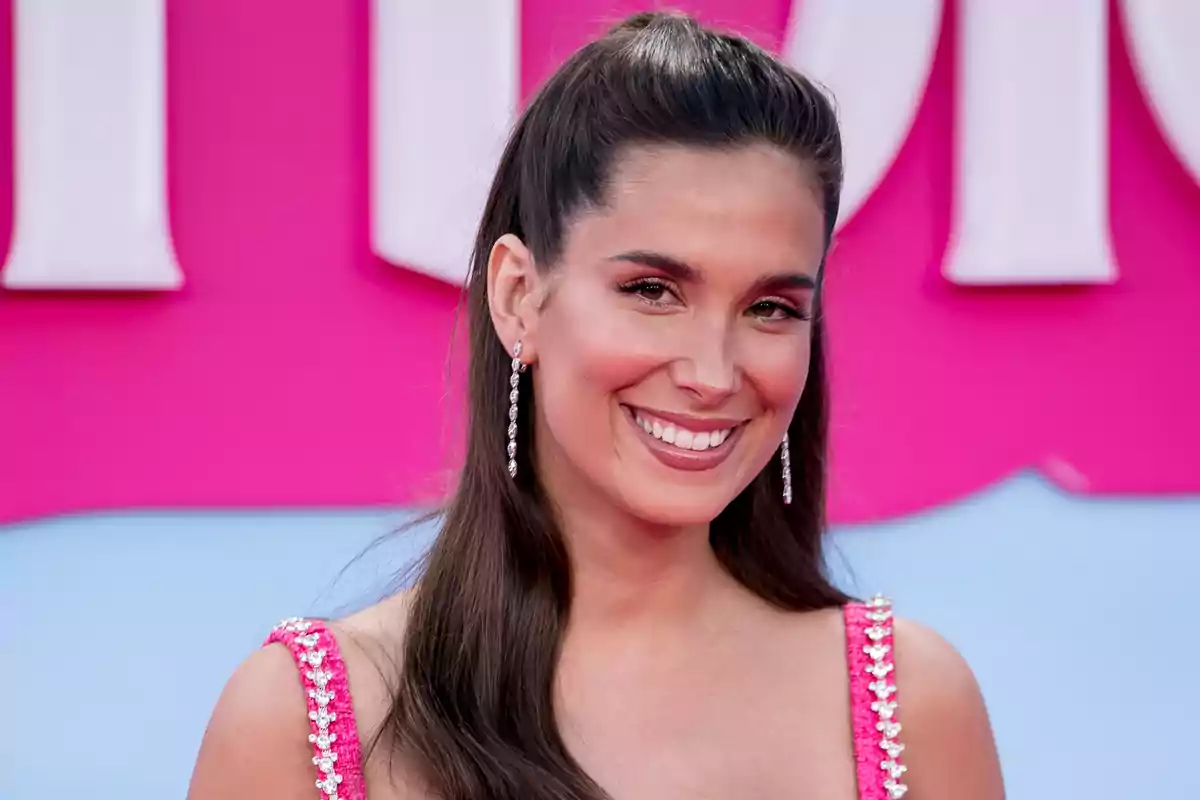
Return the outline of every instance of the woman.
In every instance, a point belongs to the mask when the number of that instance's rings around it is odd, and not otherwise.
[[[839,131],[830,103],[811,83],[743,39],[707,31],[685,16],[642,13],[576,53],[549,81],[519,120],[499,166],[477,237],[468,289],[471,332],[468,449],[464,471],[417,587],[340,622],[289,620],[235,673],[213,714],[192,780],[191,800],[272,800],[436,798],[483,800],[751,798],[916,798],[920,800],[994,800],[1003,792],[987,717],[970,670],[945,642],[926,629],[893,619],[886,600],[855,604],[825,578],[822,557],[827,399],[820,310],[822,270],[837,214],[841,176]],[[902,676],[904,705],[897,707],[896,676]]]

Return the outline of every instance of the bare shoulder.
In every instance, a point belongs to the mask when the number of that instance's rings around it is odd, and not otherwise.
[[[409,614],[415,594],[413,590],[403,590],[332,624],[333,630],[356,643],[364,643],[369,647],[382,647],[389,650],[402,647]]]
[[[406,590],[330,625],[346,665],[359,736],[364,743],[370,743],[385,728],[389,711],[401,677],[404,641],[413,594]]]
[[[273,644],[255,652],[238,667],[224,688],[205,733],[188,792],[188,800],[311,800],[314,793],[314,778],[311,747],[308,742],[307,706],[291,653],[282,645]]]
[[[953,646],[932,629],[911,620],[895,619],[894,624],[896,678],[899,689],[905,760],[909,770],[905,777],[914,797],[924,800],[955,800],[968,797],[978,800],[1003,800],[1004,789],[990,722],[982,695],[971,668]]]
[[[208,724],[194,770],[188,800],[313,800],[317,775],[313,760],[306,694],[293,655],[284,644],[274,643],[255,651],[235,671],[224,688]],[[384,726],[399,675],[404,626],[411,597],[402,593],[339,621],[327,623],[345,663],[359,740],[366,746]]]

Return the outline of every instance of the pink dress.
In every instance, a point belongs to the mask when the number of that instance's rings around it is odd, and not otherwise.
[[[906,769],[899,759],[904,746],[897,740],[902,728],[897,719],[897,691],[893,675],[891,603],[880,596],[868,602],[847,604],[843,611],[845,625],[859,800],[899,800],[908,789],[901,780]],[[269,636],[267,643],[280,642],[289,648],[297,665],[307,698],[315,782],[314,800],[366,800],[360,744],[357,733],[346,671],[336,640],[323,622],[294,618],[283,621]]]

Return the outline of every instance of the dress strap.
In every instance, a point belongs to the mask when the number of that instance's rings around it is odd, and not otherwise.
[[[906,770],[900,759],[904,746],[898,739],[902,727],[897,720],[898,697],[894,676],[892,606],[890,600],[877,596],[866,603],[849,603],[844,608],[855,752],[860,800],[899,800],[907,791],[907,786],[900,781]]]
[[[320,790],[320,800],[366,800],[361,759],[361,749],[356,727],[346,668],[334,636],[322,621],[291,618],[279,623],[268,638],[266,644],[281,643],[288,647],[297,665],[306,694],[311,732],[308,738],[314,749],[313,763],[316,768],[316,788]]]

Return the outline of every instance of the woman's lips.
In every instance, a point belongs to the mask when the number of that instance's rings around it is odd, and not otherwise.
[[[627,406],[623,406],[627,417],[648,449],[660,462],[669,467],[687,471],[701,471],[715,468],[727,458],[744,428],[744,422],[730,419],[700,418]]]

